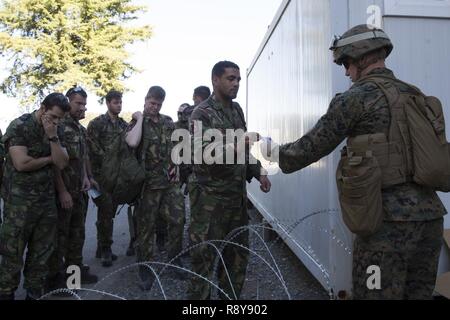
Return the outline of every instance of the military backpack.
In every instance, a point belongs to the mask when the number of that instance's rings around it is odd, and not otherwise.
[[[336,177],[339,195],[344,221],[351,231],[362,236],[370,235],[377,231],[383,222],[383,214],[381,190],[403,183],[412,182],[440,191],[450,192],[450,151],[445,132],[445,121],[441,103],[437,98],[424,95],[418,88],[393,78],[380,75],[370,75],[362,79],[359,83],[370,82],[376,84],[383,93],[388,101],[391,117],[388,136],[383,133],[369,134],[349,138],[337,170]],[[402,92],[397,84],[407,85],[410,90]]]

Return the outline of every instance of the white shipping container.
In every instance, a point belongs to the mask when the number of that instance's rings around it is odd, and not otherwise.
[[[247,73],[247,110],[248,129],[273,138],[277,143],[293,142],[307,132],[327,110],[329,103],[335,94],[346,91],[351,85],[342,68],[334,64],[329,46],[334,35],[340,35],[354,25],[375,21],[368,19],[379,10],[382,26],[394,43],[394,50],[386,63],[398,78],[416,85],[429,95],[434,95],[440,98],[444,106],[447,125],[447,137],[450,137],[450,0],[285,0],[281,5]],[[345,226],[341,218],[335,181],[335,172],[340,156],[340,146],[331,154],[300,172],[289,175],[279,173],[271,177],[273,187],[269,194],[263,194],[255,182],[249,185],[248,192],[250,200],[284,239],[298,257],[323,286],[335,297],[341,290],[351,295],[351,259],[353,236]],[[449,269],[448,252],[443,248],[440,266],[440,273]],[[441,194],[444,204],[450,210],[450,194]],[[446,216],[445,227],[450,229],[450,217]]]

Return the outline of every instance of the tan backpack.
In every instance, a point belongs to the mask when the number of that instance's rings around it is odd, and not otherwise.
[[[382,224],[383,216],[381,189],[408,182],[413,182],[439,191],[450,192],[450,151],[445,134],[445,122],[441,103],[437,98],[425,96],[419,89],[396,79],[380,75],[371,75],[359,81],[375,83],[385,95],[388,101],[391,114],[391,120],[388,136],[383,133],[369,134],[349,138],[337,170],[336,177],[339,196],[344,221],[352,232],[362,236],[367,236],[376,232]],[[396,83],[409,86],[408,92],[401,92]]]
[[[397,144],[403,157],[402,171],[405,171],[405,182],[411,180],[420,185],[426,186],[438,191],[450,192],[450,153],[445,131],[445,121],[441,102],[436,97],[426,96],[417,88],[399,80],[379,75],[366,77],[363,81],[370,81],[376,84],[384,93],[389,103],[391,114],[391,124],[389,130],[388,142]],[[410,87],[414,94],[410,92],[401,92],[395,84],[396,82]],[[385,183],[390,180],[385,177],[383,186],[395,185],[395,182]],[[388,151],[388,155],[393,154]],[[388,159],[388,167],[390,159]]]

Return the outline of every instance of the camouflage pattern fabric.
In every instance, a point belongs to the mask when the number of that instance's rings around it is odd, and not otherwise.
[[[167,226],[168,230],[167,248],[169,261],[182,251],[182,246],[184,219],[184,205],[183,196],[177,185],[173,185],[165,189],[153,189],[145,188],[143,197],[140,201],[136,211],[136,218],[137,236],[136,240],[137,258],[137,262],[151,261],[153,257],[154,239],[156,223],[157,219],[162,219]]]
[[[118,208],[118,204],[114,200],[110,194],[103,192],[101,196],[93,200],[98,209],[97,210],[97,219],[96,223],[97,233],[97,242],[98,248],[107,248],[111,246],[113,242],[113,236],[114,218],[116,214]]]
[[[379,231],[368,239],[356,237],[353,256],[353,299],[401,299],[418,300],[431,299],[436,281],[436,275],[442,243],[443,231],[443,218],[429,221],[385,222]],[[381,290],[369,290],[367,286],[367,280],[370,275],[366,271],[372,265],[379,266],[381,274]]]
[[[25,281],[23,286],[28,290],[39,290],[45,287],[45,282],[48,272],[48,261],[54,249],[53,245],[55,240],[57,217],[52,166],[47,166],[32,172],[19,172],[15,170],[10,155],[7,154],[5,166],[5,177],[2,187],[2,195],[5,202],[4,221],[0,229],[0,252],[2,259],[0,266],[0,293],[8,294],[16,290],[20,282],[20,276],[23,265],[23,256],[26,248],[28,248],[24,270]],[[38,124],[35,112],[31,114],[26,114],[13,121],[9,126],[2,140],[7,151],[11,146],[24,146],[28,148],[28,155],[37,158],[50,156],[51,152],[49,143],[42,126]],[[60,139],[62,142],[62,135],[58,133]]]
[[[243,201],[246,195],[240,194],[241,201],[230,200],[199,184],[190,184],[189,194],[191,203],[191,222],[189,230],[190,245],[195,245],[208,240],[223,240],[232,231],[248,224],[248,218],[246,206]],[[219,260],[217,274],[219,287],[232,299],[238,299],[244,283],[248,261],[248,251],[233,245],[227,245],[222,253],[233,286],[232,290],[221,260]],[[213,281],[214,263],[217,258],[217,252],[214,247],[208,244],[203,244],[192,250],[191,261],[193,271]],[[194,300],[201,300],[210,299],[210,285],[204,280],[195,276],[191,278],[188,289],[188,298]],[[231,241],[248,248],[248,232],[244,232]],[[220,293],[222,299],[227,300],[226,296]],[[221,246],[220,242],[215,244],[217,248]]]
[[[145,183],[147,188],[154,189],[160,189],[170,187],[169,176],[169,170],[174,166],[171,160],[171,153],[174,145],[171,139],[172,134],[175,129],[175,125],[170,117],[162,114],[160,114],[160,118],[157,123],[153,122],[150,118],[145,116],[143,122],[143,126],[142,139],[140,145],[137,149],[140,161],[145,160],[144,166],[146,174],[146,178]],[[132,121],[128,130],[132,129],[137,122]]]
[[[85,222],[88,198],[86,194],[81,191],[84,173],[83,168],[87,155],[86,134],[86,130],[78,121],[74,119],[68,114],[59,125],[60,129],[64,134],[66,148],[69,156],[69,164],[61,173],[65,187],[72,197],[73,207],[68,210],[61,208],[58,200],[57,204],[58,212],[57,243],[57,248],[54,252],[50,261],[50,277],[70,265],[82,265],[82,254],[85,237]]]
[[[297,141],[280,146],[279,161],[280,167],[284,173],[291,173],[306,167],[332,152],[345,138],[366,134],[381,133],[388,134],[390,119],[389,105],[386,98],[381,91],[375,84],[368,82],[356,83],[347,92],[338,95],[333,99],[327,112],[310,131]],[[412,183],[406,183],[387,188],[382,190],[382,199],[384,214],[384,224],[403,225],[407,222],[425,222],[440,219],[446,214],[446,210],[435,191],[431,189]],[[394,78],[394,73],[387,68],[374,69],[370,74],[379,74]],[[438,269],[431,265],[426,274],[422,274],[423,279],[433,279]],[[387,246],[396,247],[392,244],[398,239],[386,237]],[[394,270],[396,265],[384,265],[385,270]],[[400,90],[409,91],[410,87],[404,85]],[[418,248],[426,248],[425,244],[417,243]],[[354,278],[354,283],[360,283],[362,279]],[[355,278],[363,274],[362,273],[354,273]],[[380,255],[384,254],[384,249],[380,249]],[[385,286],[386,293],[390,290]],[[427,285],[434,286],[434,282]],[[440,254],[436,252],[429,255]],[[414,264],[414,259],[409,263]],[[439,250],[435,246],[433,250]],[[359,264],[355,260],[354,265]]]
[[[378,49],[385,48],[388,57],[393,49],[393,45],[390,40],[385,38],[378,37],[359,41],[337,48],[333,44],[331,48],[330,48],[333,52],[334,60],[337,64],[342,65],[343,61],[348,58],[352,59],[357,60],[363,56]],[[368,32],[381,31],[383,30],[379,29],[371,29],[367,24],[363,24],[354,27],[349,30],[342,35],[341,39],[343,40],[347,38]]]
[[[168,240],[168,256],[171,258],[178,254],[182,248],[182,244],[184,221],[184,197],[180,191],[178,182],[171,182],[169,179],[169,170],[175,166],[171,160],[171,154],[173,146],[171,139],[172,132],[176,129],[171,117],[161,114],[159,120],[156,124],[148,117],[144,117],[143,126],[142,140],[138,149],[139,158],[144,161],[144,166],[146,174],[144,191],[137,210],[137,257],[138,261],[148,261],[152,257],[153,249],[153,239],[156,227],[159,234],[167,234]],[[129,131],[133,128],[136,123],[134,120],[130,126]],[[167,227],[167,233],[163,231]]]
[[[183,118],[176,122],[175,125],[176,129],[183,129],[189,131],[189,121],[191,113],[193,112],[194,106],[190,106],[193,108],[189,109],[191,110],[185,109],[183,113]],[[179,165],[180,177],[180,185],[187,184],[189,177],[192,172],[192,165],[183,163]],[[186,112],[189,112],[188,115],[185,115]]]
[[[28,290],[38,290],[45,288],[46,280],[49,271],[48,262],[53,252],[56,235],[57,214],[55,202],[44,202],[39,199],[32,199],[27,197],[11,196],[5,203],[4,221],[0,230],[0,253],[2,256],[2,260],[0,264],[0,293],[7,294],[14,292],[19,286],[22,267],[25,279],[24,288]],[[24,267],[23,256],[27,247],[27,253]]]
[[[70,115],[66,115],[59,125],[59,129],[64,135],[66,149],[69,156],[69,164],[62,172],[63,180],[67,190],[73,197],[77,197],[81,196],[81,191],[83,182],[84,172],[83,170],[85,161],[87,157],[87,131],[77,120],[73,119]]]
[[[92,166],[92,170],[95,180],[98,182],[102,181],[101,176],[101,169],[104,157],[110,152],[111,142],[127,128],[127,122],[120,117],[114,122],[107,112],[106,114],[97,117],[90,122],[87,129],[87,138],[89,157]],[[101,196],[94,201],[98,208],[97,215],[97,240],[100,247],[110,247],[113,241],[113,220],[117,209],[117,205],[111,195],[104,192]],[[101,184],[99,189],[102,189]]]
[[[356,83],[347,92],[338,95],[333,99],[327,112],[310,131],[297,141],[280,146],[280,167],[284,173],[290,173],[306,167],[332,152],[345,138],[366,134],[372,134],[381,132],[387,134],[389,129],[390,115],[388,103],[380,89],[374,84],[368,82],[361,84]],[[441,218],[446,212],[445,208],[434,190],[412,183],[407,183],[382,190],[383,202],[383,207],[386,214],[385,221],[426,221]],[[376,69],[370,74],[382,74],[387,76],[394,77],[392,71],[385,69]],[[401,90],[410,90],[406,86]]]
[[[61,208],[59,202],[57,202],[57,234],[56,247],[49,261],[49,277],[55,276],[61,272],[65,273],[65,269],[71,265],[75,265],[82,266],[83,258],[82,254],[85,238],[85,223],[87,210],[88,196],[83,194],[78,198],[73,198],[73,207],[69,210]]]
[[[23,196],[25,193],[29,198],[33,197],[44,198],[49,201],[54,201],[55,197],[55,192],[53,178],[53,170],[51,166],[47,166],[33,172],[17,172],[13,166],[12,161],[8,153],[6,155],[5,171],[2,184],[2,196],[5,202],[10,195],[16,195]],[[50,144],[42,126],[37,121],[36,116],[36,112],[29,114],[25,114],[11,122],[2,139],[6,151],[13,146],[23,146],[27,147],[29,156],[36,158],[50,156],[51,153]],[[58,134],[62,146],[65,147],[62,132],[58,129]]]
[[[248,221],[246,206],[246,184],[253,176],[259,179],[261,166],[259,162],[253,165],[245,164],[193,164],[193,174],[190,179],[189,186],[191,209],[191,222],[189,232],[190,244],[195,245],[206,240],[223,240],[227,234],[236,228],[247,225]],[[241,107],[235,101],[230,108],[225,108],[213,95],[196,107],[191,117],[191,133],[194,146],[195,143],[194,131],[201,120],[202,128],[202,134],[209,129],[218,129],[225,135],[227,129],[241,129],[246,132],[245,119]],[[236,295],[231,290],[221,266],[218,275],[221,288],[233,299],[239,298],[241,289],[245,279],[245,275],[248,259],[248,251],[228,245],[225,250],[224,260],[228,268]],[[193,271],[211,279],[213,263],[217,255],[208,245],[202,245],[191,251]],[[210,286],[207,282],[196,277],[192,277],[188,289],[190,299],[210,299]],[[233,240],[247,246],[248,241],[248,234],[244,233],[241,237]],[[205,140],[202,145],[204,149],[209,144]]]

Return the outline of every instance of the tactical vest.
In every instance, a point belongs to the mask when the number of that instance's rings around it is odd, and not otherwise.
[[[370,82],[376,84],[383,93],[388,101],[391,116],[388,134],[380,133],[362,135],[348,138],[347,147],[343,149],[337,171],[336,178],[342,212],[344,221],[352,232],[362,236],[367,236],[376,232],[381,226],[383,219],[382,195],[380,190],[397,185],[412,182],[437,190],[446,192],[450,191],[450,157],[449,148],[445,134],[445,123],[441,103],[437,98],[425,96],[419,89],[396,79],[380,75],[371,75],[362,79],[359,83]],[[404,92],[400,90],[398,84],[406,85],[410,89]]]
[[[380,88],[388,100],[391,116],[388,137],[382,133],[363,135],[349,138],[347,145],[347,155],[354,161],[358,161],[361,156],[371,153],[377,160],[382,172],[382,187],[386,188],[395,185],[413,181],[417,183],[437,190],[446,192],[450,191],[450,155],[445,133],[445,122],[441,103],[437,98],[426,96],[417,88],[396,79],[379,75],[365,77],[361,82],[372,82]],[[404,84],[411,88],[414,93],[408,92],[400,92],[395,82]]]

